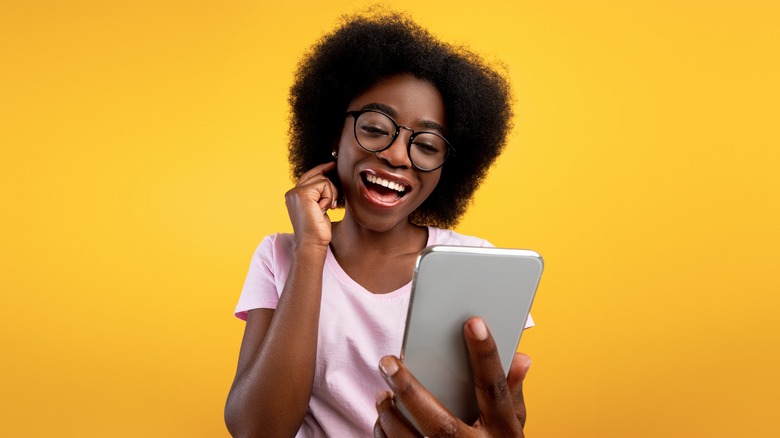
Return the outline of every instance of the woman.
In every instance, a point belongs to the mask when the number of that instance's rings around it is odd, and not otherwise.
[[[341,27],[318,42],[300,65],[289,99],[292,107],[290,157],[297,183],[285,196],[294,233],[267,236],[256,251],[235,315],[247,320],[236,377],[226,403],[226,424],[235,436],[419,436],[395,406],[394,397],[401,399],[425,435],[521,436],[525,413],[520,385],[530,362],[523,354],[515,357],[507,382],[488,331],[481,319],[473,318],[464,325],[464,335],[470,351],[482,416],[475,425],[465,425],[444,411],[393,355],[400,351],[415,259],[424,247],[435,244],[487,246],[489,242],[445,230],[457,222],[482,178],[503,147],[511,118],[506,81],[473,54],[441,42],[409,20],[396,14],[382,14],[347,18]],[[345,207],[344,219],[336,224],[328,220],[327,209]]]

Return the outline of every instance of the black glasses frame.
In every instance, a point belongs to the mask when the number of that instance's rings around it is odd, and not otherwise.
[[[399,124],[389,115],[381,111],[373,109],[365,109],[367,110],[350,111],[345,114],[345,117],[353,116],[353,134],[357,143],[365,150],[369,152],[380,152],[389,149],[399,136],[401,128],[409,131],[412,133],[407,144],[407,154],[413,166],[419,170],[425,172],[433,171],[442,167],[448,158],[451,151],[454,155],[457,152],[447,139],[437,133],[428,131],[415,131],[408,127]],[[384,115],[392,122],[395,127],[395,131],[388,145],[379,149],[370,149],[364,146],[358,138],[357,131],[357,121],[360,116],[368,112],[372,112]],[[428,169],[419,167],[412,158],[411,153],[411,148],[415,137],[421,134],[427,134],[434,135],[442,139],[447,146],[446,153],[441,164],[433,168]]]

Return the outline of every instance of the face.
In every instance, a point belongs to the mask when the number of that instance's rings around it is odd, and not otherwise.
[[[389,148],[379,152],[368,152],[357,143],[354,133],[354,117],[348,116],[345,120],[338,148],[337,169],[347,207],[347,212],[358,224],[375,231],[387,231],[400,224],[406,224],[411,213],[416,210],[435,188],[441,176],[441,168],[428,172],[421,171],[413,166],[408,155],[408,143],[412,132],[403,128]],[[384,79],[350,102],[347,111],[357,111],[367,109],[377,109],[389,115],[400,125],[415,131],[426,131],[444,135],[441,131],[445,125],[445,115],[442,97],[433,84],[404,73]]]

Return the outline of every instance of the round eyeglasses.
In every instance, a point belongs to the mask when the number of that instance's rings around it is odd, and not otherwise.
[[[432,171],[441,167],[449,156],[450,150],[456,151],[445,138],[436,133],[423,131],[415,131],[410,128],[399,125],[388,115],[380,111],[370,109],[358,111],[351,111],[346,113],[347,117],[352,116],[354,120],[354,135],[359,145],[364,149],[370,152],[380,152],[389,148],[397,138],[401,128],[412,132],[407,146],[409,158],[414,167],[422,171]]]

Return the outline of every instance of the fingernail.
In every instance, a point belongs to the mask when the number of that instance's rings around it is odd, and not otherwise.
[[[394,375],[398,370],[398,366],[397,359],[391,356],[386,356],[380,360],[380,369],[382,373],[386,376],[390,377]]]
[[[379,406],[383,402],[388,399],[392,397],[392,394],[388,391],[380,391],[376,393],[376,406]]]
[[[476,339],[480,341],[485,341],[488,337],[488,332],[483,320],[478,318],[471,322],[470,327]]]

